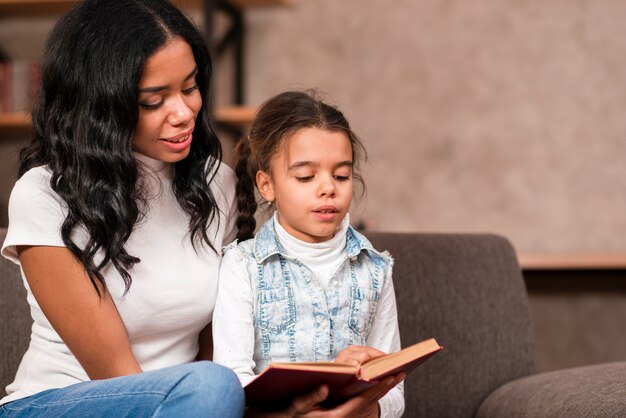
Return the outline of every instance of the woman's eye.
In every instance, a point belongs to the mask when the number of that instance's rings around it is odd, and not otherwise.
[[[181,91],[185,94],[190,94],[197,90],[198,90],[198,86],[199,85],[195,84],[194,85]]]
[[[299,176],[301,177],[296,177],[297,181],[302,182],[307,182],[313,179],[313,176]]]
[[[150,110],[154,110],[160,107],[163,103],[163,101],[162,100],[157,103],[139,103],[139,105],[145,109]]]

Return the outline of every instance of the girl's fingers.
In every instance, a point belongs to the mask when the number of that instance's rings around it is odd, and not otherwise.
[[[357,366],[372,358],[380,356],[385,354],[385,353],[372,347],[351,345],[345,349],[340,352],[336,357],[335,362],[349,364]]]
[[[326,399],[328,395],[328,386],[323,385],[318,388],[314,390],[309,393],[294,398],[291,404],[290,411],[291,416],[296,416],[303,415],[314,410],[319,409],[318,404]]]
[[[396,378],[392,376],[390,376],[381,381],[377,385],[354,397],[332,410],[333,414],[336,414],[331,416],[344,417],[360,416],[369,409],[392,388],[395,386]]]

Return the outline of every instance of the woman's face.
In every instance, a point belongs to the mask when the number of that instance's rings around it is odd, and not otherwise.
[[[198,72],[191,47],[181,37],[175,37],[148,59],[140,79],[139,88],[139,117],[133,141],[133,150],[153,159],[170,163],[179,161],[188,156],[193,137],[193,132],[196,119],[202,105],[202,100],[195,77]]]

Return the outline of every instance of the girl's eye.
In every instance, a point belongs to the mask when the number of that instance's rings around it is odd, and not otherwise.
[[[150,110],[154,110],[158,108],[163,104],[163,100],[162,100],[157,103],[139,103],[139,105],[145,109]]]
[[[345,176],[335,175],[334,177],[336,180],[342,182],[347,181],[351,178],[349,176]]]
[[[313,178],[313,176],[304,176],[300,177],[296,177],[297,181],[302,182],[308,182],[312,180]]]
[[[189,88],[181,90],[185,94],[190,94],[197,90],[198,90],[198,86],[199,85],[195,84]]]

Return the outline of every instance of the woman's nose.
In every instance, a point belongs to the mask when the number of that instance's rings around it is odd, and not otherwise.
[[[173,101],[171,110],[168,116],[168,121],[171,125],[175,126],[179,125],[183,125],[187,123],[194,118],[194,112],[186,102],[183,97],[178,97]]]

